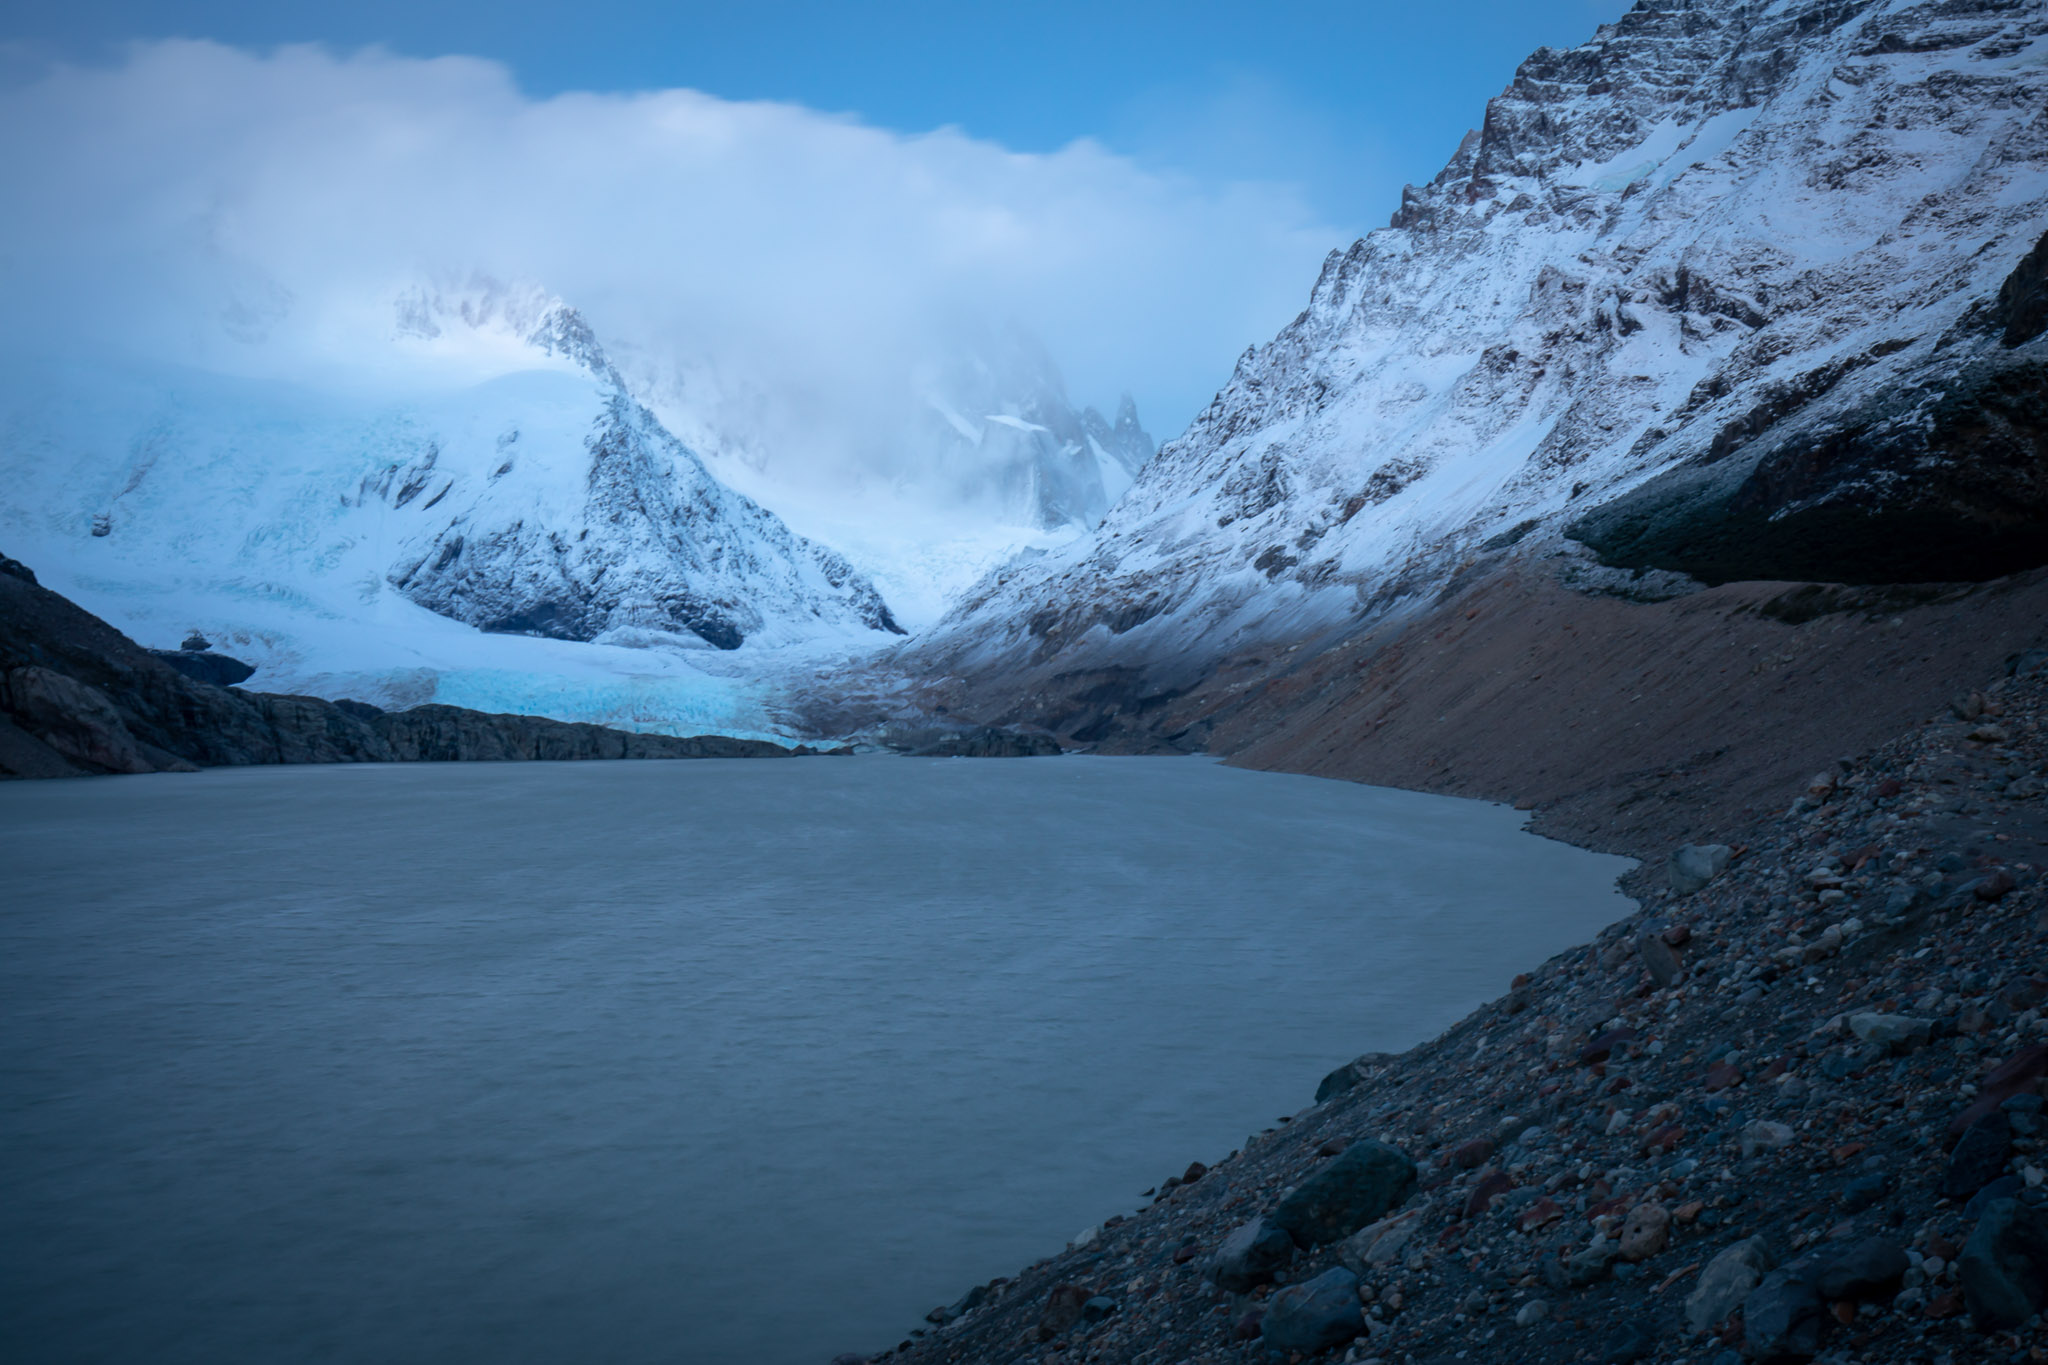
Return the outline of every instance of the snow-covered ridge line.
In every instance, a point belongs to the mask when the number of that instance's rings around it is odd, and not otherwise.
[[[902,661],[911,668],[991,674],[1035,664],[1065,670],[1165,657],[1216,657],[1237,644],[1363,620],[1430,593],[1477,558],[1554,553],[1569,526],[1615,561],[1722,577],[1917,577],[1981,539],[1993,549],[1948,577],[2004,571],[2048,519],[2038,479],[2043,340],[2001,332],[2000,291],[2048,227],[2048,13],[2031,0],[1866,3],[1644,2],[1583,46],[1535,53],[1429,186],[1409,187],[1388,226],[1329,256],[1301,317],[1240,360],[1228,384],[1185,433],[1164,447],[1092,541],[993,574]],[[1863,528],[1902,526],[1911,514],[1934,551],[1914,561]],[[1999,433],[1991,448],[1962,432],[1974,412]],[[1825,469],[1793,469],[1799,451],[1835,449]],[[1625,510],[1597,523],[1584,514],[1603,504]]]

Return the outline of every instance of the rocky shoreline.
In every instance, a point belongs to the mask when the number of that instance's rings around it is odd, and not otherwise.
[[[1624,880],[1642,906],[1589,945],[1557,955],[1442,1035],[1398,1056],[1364,1056],[1325,1079],[1313,1104],[1208,1168],[1197,1161],[1048,1260],[970,1291],[892,1349],[851,1361],[1206,1364],[1280,1360],[1684,1363],[2048,1361],[2048,1162],[2041,1093],[2048,1070],[2048,652],[2012,657],[2006,674],[1903,735],[1815,774],[1774,813],[1738,827],[1695,831],[1693,844]]]

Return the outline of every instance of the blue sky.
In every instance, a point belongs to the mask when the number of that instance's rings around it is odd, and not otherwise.
[[[910,133],[951,125],[1019,151],[1049,151],[1087,135],[1150,165],[1206,179],[1292,180],[1340,235],[1377,226],[1397,202],[1400,184],[1431,176],[1523,56],[1538,46],[1578,44],[1626,8],[1619,0],[1465,0],[1431,4],[1061,3],[660,3],[597,0],[571,5],[505,0],[453,4],[398,0],[182,0],[66,0],[61,5],[11,6],[0,36],[69,59],[104,59],[135,38],[192,37],[246,46],[319,41],[345,50],[377,43],[406,56],[476,55],[503,61],[530,95],[688,87],[729,98],[790,101]]]

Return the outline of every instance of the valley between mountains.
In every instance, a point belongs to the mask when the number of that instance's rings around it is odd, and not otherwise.
[[[2048,885],[2048,11],[2036,0],[1645,0],[1583,45],[1531,54],[1431,183],[1407,188],[1385,227],[1330,255],[1295,321],[1245,354],[1195,423],[1155,451],[1133,408],[1077,411],[1028,345],[924,395],[915,420],[939,467],[992,498],[942,566],[843,552],[742,492],[745,444],[649,369],[618,362],[562,299],[484,282],[404,297],[398,346],[488,344],[521,357],[510,376],[365,413],[298,396],[133,372],[104,393],[69,377],[10,398],[0,767],[17,778],[251,762],[780,755],[805,747],[995,754],[1207,752],[1240,764],[1515,803],[1543,834],[1639,858],[1637,915],[1502,987],[1506,994],[1429,1044],[1341,1068],[1301,1112],[1195,1163],[1043,1261],[966,1294],[877,1358],[909,1362],[1520,1361],[2047,1361]],[[146,650],[192,630],[258,667],[249,689],[218,687]],[[931,612],[899,620],[890,583],[915,581]]]

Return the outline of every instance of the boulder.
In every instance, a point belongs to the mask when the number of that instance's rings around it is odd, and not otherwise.
[[[1403,1254],[1412,1236],[1420,1227],[1425,1210],[1416,1208],[1371,1224],[1339,1243],[1335,1250],[1339,1262],[1362,1276],[1375,1269],[1391,1264]]]
[[[1285,1231],[1271,1225],[1268,1219],[1260,1216],[1237,1228],[1221,1243],[1209,1270],[1209,1277],[1218,1287],[1228,1291],[1242,1293],[1272,1280],[1276,1271],[1288,1264],[1294,1252],[1294,1241]]]
[[[1777,1151],[1787,1146],[1794,1140],[1795,1131],[1789,1124],[1766,1120],[1756,1120],[1744,1125],[1740,1135],[1740,1150],[1743,1157],[1750,1158],[1764,1152]]]
[[[157,659],[190,679],[222,687],[235,686],[249,679],[257,670],[241,660],[209,651],[197,651],[188,647],[174,651],[153,649],[149,651]]]
[[[1671,853],[1667,871],[1672,890],[1679,895],[1691,894],[1703,888],[1723,872],[1732,860],[1734,851],[1730,846],[1718,844],[1700,845],[1686,843]]]
[[[1860,1239],[1822,1265],[1816,1281],[1817,1291],[1827,1300],[1862,1300],[1888,1296],[1896,1290],[1909,1265],[1904,1249],[1882,1236]]]
[[[1925,1043],[1932,1034],[1932,1020],[1864,1011],[1849,1016],[1846,1022],[1851,1033],[1862,1042],[1897,1049]]]
[[[1643,1202],[1632,1209],[1625,1220],[1619,1244],[1620,1258],[1629,1262],[1643,1261],[1661,1252],[1668,1242],[1672,1214],[1659,1203]]]
[[[1791,1269],[1773,1270],[1743,1301],[1745,1351],[1752,1359],[1767,1362],[1807,1360],[1818,1354],[1823,1337],[1834,1321],[1814,1284]]]
[[[1685,1314],[1689,1328],[1696,1333],[1716,1326],[1738,1307],[1776,1262],[1768,1245],[1761,1237],[1753,1237],[1722,1250],[1708,1263],[1685,1302]]]
[[[1079,1322],[1083,1316],[1084,1306],[1093,1296],[1088,1290],[1075,1284],[1068,1283],[1056,1286],[1050,1293],[1036,1328],[1036,1335],[1041,1342],[1050,1341]]]
[[[2048,1301],[2048,1213],[2015,1199],[1994,1200],[1977,1222],[1958,1259],[1957,1272],[1973,1326],[1983,1333],[2020,1327]]]
[[[1365,1331],[1358,1293],[1359,1277],[1339,1266],[1299,1284],[1288,1286],[1272,1294],[1259,1328],[1264,1345],[1276,1352],[1312,1354],[1351,1341]]]
[[[1340,1240],[1381,1218],[1404,1202],[1415,1189],[1417,1175],[1414,1162],[1402,1151],[1376,1140],[1357,1141],[1287,1195],[1265,1221],[1291,1236],[1297,1244],[1307,1247]]]
[[[1667,989],[1676,983],[1682,972],[1682,962],[1677,951],[1660,932],[1647,931],[1637,938],[1637,952],[1644,966],[1659,989]]]
[[[2009,1117],[2002,1111],[1994,1111],[1970,1125],[1953,1151],[1941,1187],[1941,1195],[1952,1200],[1965,1202],[2002,1173],[2011,1154],[2011,1125]]]

